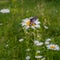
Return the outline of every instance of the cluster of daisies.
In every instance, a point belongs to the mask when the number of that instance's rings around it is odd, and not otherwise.
[[[46,60],[46,57],[45,57],[41,55],[42,51],[38,48],[40,48],[44,47],[45,44],[45,46],[48,50],[55,51],[59,51],[60,49],[59,45],[55,44],[54,45],[51,41],[53,40],[49,38],[48,38],[44,41],[46,42],[42,42],[38,40],[34,40],[33,42],[34,44],[32,45],[34,45],[36,49],[35,50],[35,58],[38,59],[42,60]],[[30,60],[31,58],[28,54],[26,57],[26,60]],[[26,49],[27,53],[28,53],[32,50],[29,48]],[[22,39],[19,39],[19,41],[20,43],[26,40]]]
[[[41,23],[38,18],[34,17],[30,17],[30,18],[23,19],[22,23],[20,24],[22,25],[24,29],[30,29],[30,28],[34,29],[41,28],[40,23]],[[40,48],[44,46],[48,49],[50,50],[54,50],[57,51],[55,50],[59,51],[60,50],[60,46],[56,44],[51,43],[52,39],[49,38],[44,41],[46,42],[42,42],[38,40],[34,40],[33,42],[35,47],[36,47]],[[42,52],[38,49],[37,48],[35,58],[38,59],[42,60],[46,60],[46,58],[40,54]],[[26,56],[26,60],[30,60],[30,56],[28,56],[30,55]],[[46,26],[43,27],[46,29],[48,29],[48,27]],[[24,40],[22,39],[18,41],[22,42]],[[28,51],[30,51],[30,49],[25,50]]]
[[[59,45],[51,43],[51,39],[48,38],[45,42],[47,49],[54,50],[58,50],[56,51],[60,50],[60,49]]]

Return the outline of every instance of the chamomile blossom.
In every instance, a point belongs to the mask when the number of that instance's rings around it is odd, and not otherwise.
[[[39,56],[41,55],[37,56],[39,55],[35,56],[36,59],[39,59],[43,57],[44,56]]]
[[[47,38],[46,41],[49,42],[52,40],[49,38]]]
[[[35,45],[39,43],[39,41],[38,40],[34,40],[34,43]]]
[[[21,42],[25,39],[20,38],[22,39],[19,39],[19,42]]]
[[[23,19],[22,23],[21,23],[23,27],[27,28],[26,29],[30,28],[35,29],[36,28],[40,28],[40,23],[37,18],[33,23],[30,19],[34,18],[32,17],[29,18]],[[32,23],[32,24],[31,25],[31,23]]]
[[[42,46],[43,44],[43,42],[39,42],[39,43],[35,45],[37,46]]]
[[[46,29],[48,29],[48,27],[46,26],[43,27]]]
[[[26,56],[26,60],[30,60],[30,56]]]
[[[36,53],[40,53],[42,51],[38,50],[37,49]]]
[[[42,46],[43,44],[43,42],[39,42],[38,40],[35,40],[34,43],[36,46]]]
[[[45,42],[46,45],[50,44],[50,42],[46,41]]]
[[[45,42],[46,46],[48,44],[50,44],[51,39],[49,38],[48,39],[47,38]]]
[[[25,50],[28,52],[31,50],[29,48]]]
[[[10,10],[8,9],[1,9],[0,12],[3,13],[10,13]]]
[[[54,50],[60,50],[60,47],[57,45],[53,44],[49,44],[48,46],[47,44],[47,49]]]

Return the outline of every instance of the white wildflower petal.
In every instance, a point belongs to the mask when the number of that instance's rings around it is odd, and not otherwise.
[[[42,56],[36,56],[34,57],[38,59],[44,57]]]
[[[29,52],[31,50],[29,48],[25,50]]]
[[[46,26],[43,27],[46,29],[48,29],[48,27]]]
[[[34,23],[37,25],[41,24],[40,23],[38,20],[38,18]]]
[[[23,22],[21,23],[23,27],[24,26],[27,24]]]
[[[40,25],[35,25],[36,28],[40,28]]]
[[[40,50],[37,50],[36,53],[40,53]]]
[[[10,10],[8,9],[1,9],[0,12],[3,13],[10,13]]]
[[[27,18],[22,21],[25,22],[29,21],[29,19]]]
[[[42,46],[43,44],[43,42],[40,42],[35,45],[37,46]]]
[[[35,29],[35,26],[31,26],[32,29]]]
[[[51,43],[47,41],[45,43],[46,45]]]
[[[29,60],[30,58],[30,56],[26,56],[26,60]]]
[[[34,44],[38,44],[39,42],[40,41],[36,40],[35,39]]]
[[[48,42],[52,40],[49,38],[45,40],[47,41],[45,42]]]
[[[24,39],[19,39],[19,43],[20,42],[24,41]]]
[[[25,26],[26,29],[31,28],[29,26]]]

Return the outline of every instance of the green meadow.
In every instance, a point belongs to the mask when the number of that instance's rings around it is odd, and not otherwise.
[[[10,13],[1,13],[0,11],[0,60],[42,60],[42,57],[41,59],[39,58],[35,58],[36,55],[41,55],[46,58],[44,59],[47,60],[60,60],[60,50],[56,51],[58,50],[53,50],[47,49],[46,45],[44,43],[43,46],[38,46],[38,47],[34,45],[34,40],[39,40],[41,42],[45,43],[46,39],[49,38],[51,39],[51,42],[49,43],[56,44],[60,47],[60,0],[0,0],[0,10],[3,9],[9,9],[10,11]],[[42,27],[40,28],[35,30],[33,29],[26,29],[28,30],[23,29],[22,24],[21,26],[21,21],[22,23],[23,19],[31,17],[35,17],[33,16],[37,16],[40,22],[41,22],[40,26]],[[39,53],[36,53],[36,50],[38,50],[42,52],[38,54]],[[30,59],[26,59],[26,56],[30,56]],[[26,51],[26,49],[28,49],[29,47],[30,51]],[[44,28],[45,25],[46,27],[47,25],[48,29]],[[23,41],[19,41],[20,39],[24,39]]]

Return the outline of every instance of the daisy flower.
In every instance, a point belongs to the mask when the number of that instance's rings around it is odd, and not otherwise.
[[[30,56],[26,56],[26,60],[30,60]]]
[[[25,50],[28,52],[31,50],[29,48]]]
[[[42,46],[43,44],[43,42],[39,42],[38,40],[35,40],[34,43],[36,46]]]
[[[46,29],[48,29],[48,27],[46,26],[43,27]]]
[[[39,41],[38,40],[34,40],[34,43],[35,45],[39,43]]]
[[[52,40],[49,38],[46,39],[47,43],[48,42]]]
[[[19,42],[21,42],[25,40],[21,38],[20,40],[19,38]]]
[[[3,13],[10,13],[10,10],[8,9],[1,9],[0,12]]]
[[[36,53],[40,53],[42,51],[38,50],[37,49]]]
[[[56,50],[60,50],[60,47],[57,45],[53,44],[49,44],[48,46],[47,44],[47,49]]]
[[[44,56],[35,56],[36,59],[42,58]]]
[[[47,38],[45,42],[46,46],[48,44],[50,44],[51,39],[49,38],[48,39]]]
[[[23,27],[27,28],[26,29],[30,28],[35,29],[36,28],[40,28],[40,23],[37,18],[35,19],[34,17],[30,17],[30,18],[23,19],[22,23],[21,23]]]
[[[50,44],[50,42],[46,41],[45,43],[46,45]]]
[[[40,42],[35,45],[37,46],[42,46],[43,44],[43,42]]]

